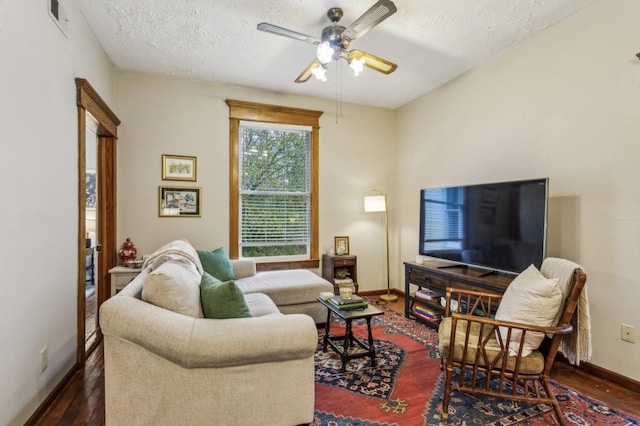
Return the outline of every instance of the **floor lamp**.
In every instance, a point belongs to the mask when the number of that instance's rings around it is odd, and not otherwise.
[[[365,212],[384,212],[386,248],[386,281],[387,293],[380,296],[380,299],[387,302],[396,301],[398,296],[390,292],[389,265],[389,232],[388,221],[387,194],[384,193],[378,190],[373,191],[378,195],[365,196],[364,205]]]

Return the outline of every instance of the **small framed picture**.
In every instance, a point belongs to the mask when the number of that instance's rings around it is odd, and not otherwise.
[[[159,217],[201,217],[201,188],[197,187],[175,187],[159,186]]]
[[[162,180],[187,181],[196,181],[197,177],[197,158],[192,156],[183,156],[162,154]]]
[[[334,239],[335,253],[338,255],[348,255],[349,253],[349,237],[347,236],[335,236]]]

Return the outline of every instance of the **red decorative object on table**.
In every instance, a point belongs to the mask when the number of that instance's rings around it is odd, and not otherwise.
[[[126,241],[122,245],[118,252],[122,267],[123,266],[128,266],[127,261],[135,259],[137,254],[137,250],[134,245],[131,241],[130,238],[126,238]]]

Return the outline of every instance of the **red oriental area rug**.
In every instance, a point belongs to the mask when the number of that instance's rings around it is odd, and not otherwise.
[[[341,373],[341,362],[337,354],[329,347],[326,352],[322,352],[322,338],[324,330],[319,331],[319,344],[315,359],[316,396],[314,426],[387,426],[391,425],[408,426],[440,425],[442,393],[444,388],[437,342],[437,333],[424,325],[386,309],[384,316],[373,317],[372,326],[376,352],[376,366],[371,366],[369,357],[349,361],[345,373]],[[526,404],[488,397],[454,393],[450,403],[449,425],[548,425],[557,423],[552,407],[544,404]],[[570,388],[554,383],[555,394],[561,406],[568,424],[585,425],[640,425],[640,419],[585,396]],[[366,340],[366,325],[364,320],[354,321],[354,335]],[[331,334],[339,334],[345,329],[342,323],[331,325]]]

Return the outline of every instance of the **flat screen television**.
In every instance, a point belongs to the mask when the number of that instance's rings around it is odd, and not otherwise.
[[[419,255],[449,260],[459,264],[476,266],[498,272],[519,273],[532,264],[539,268],[545,255],[548,195],[548,178],[471,185],[422,189],[420,193],[420,236]]]

